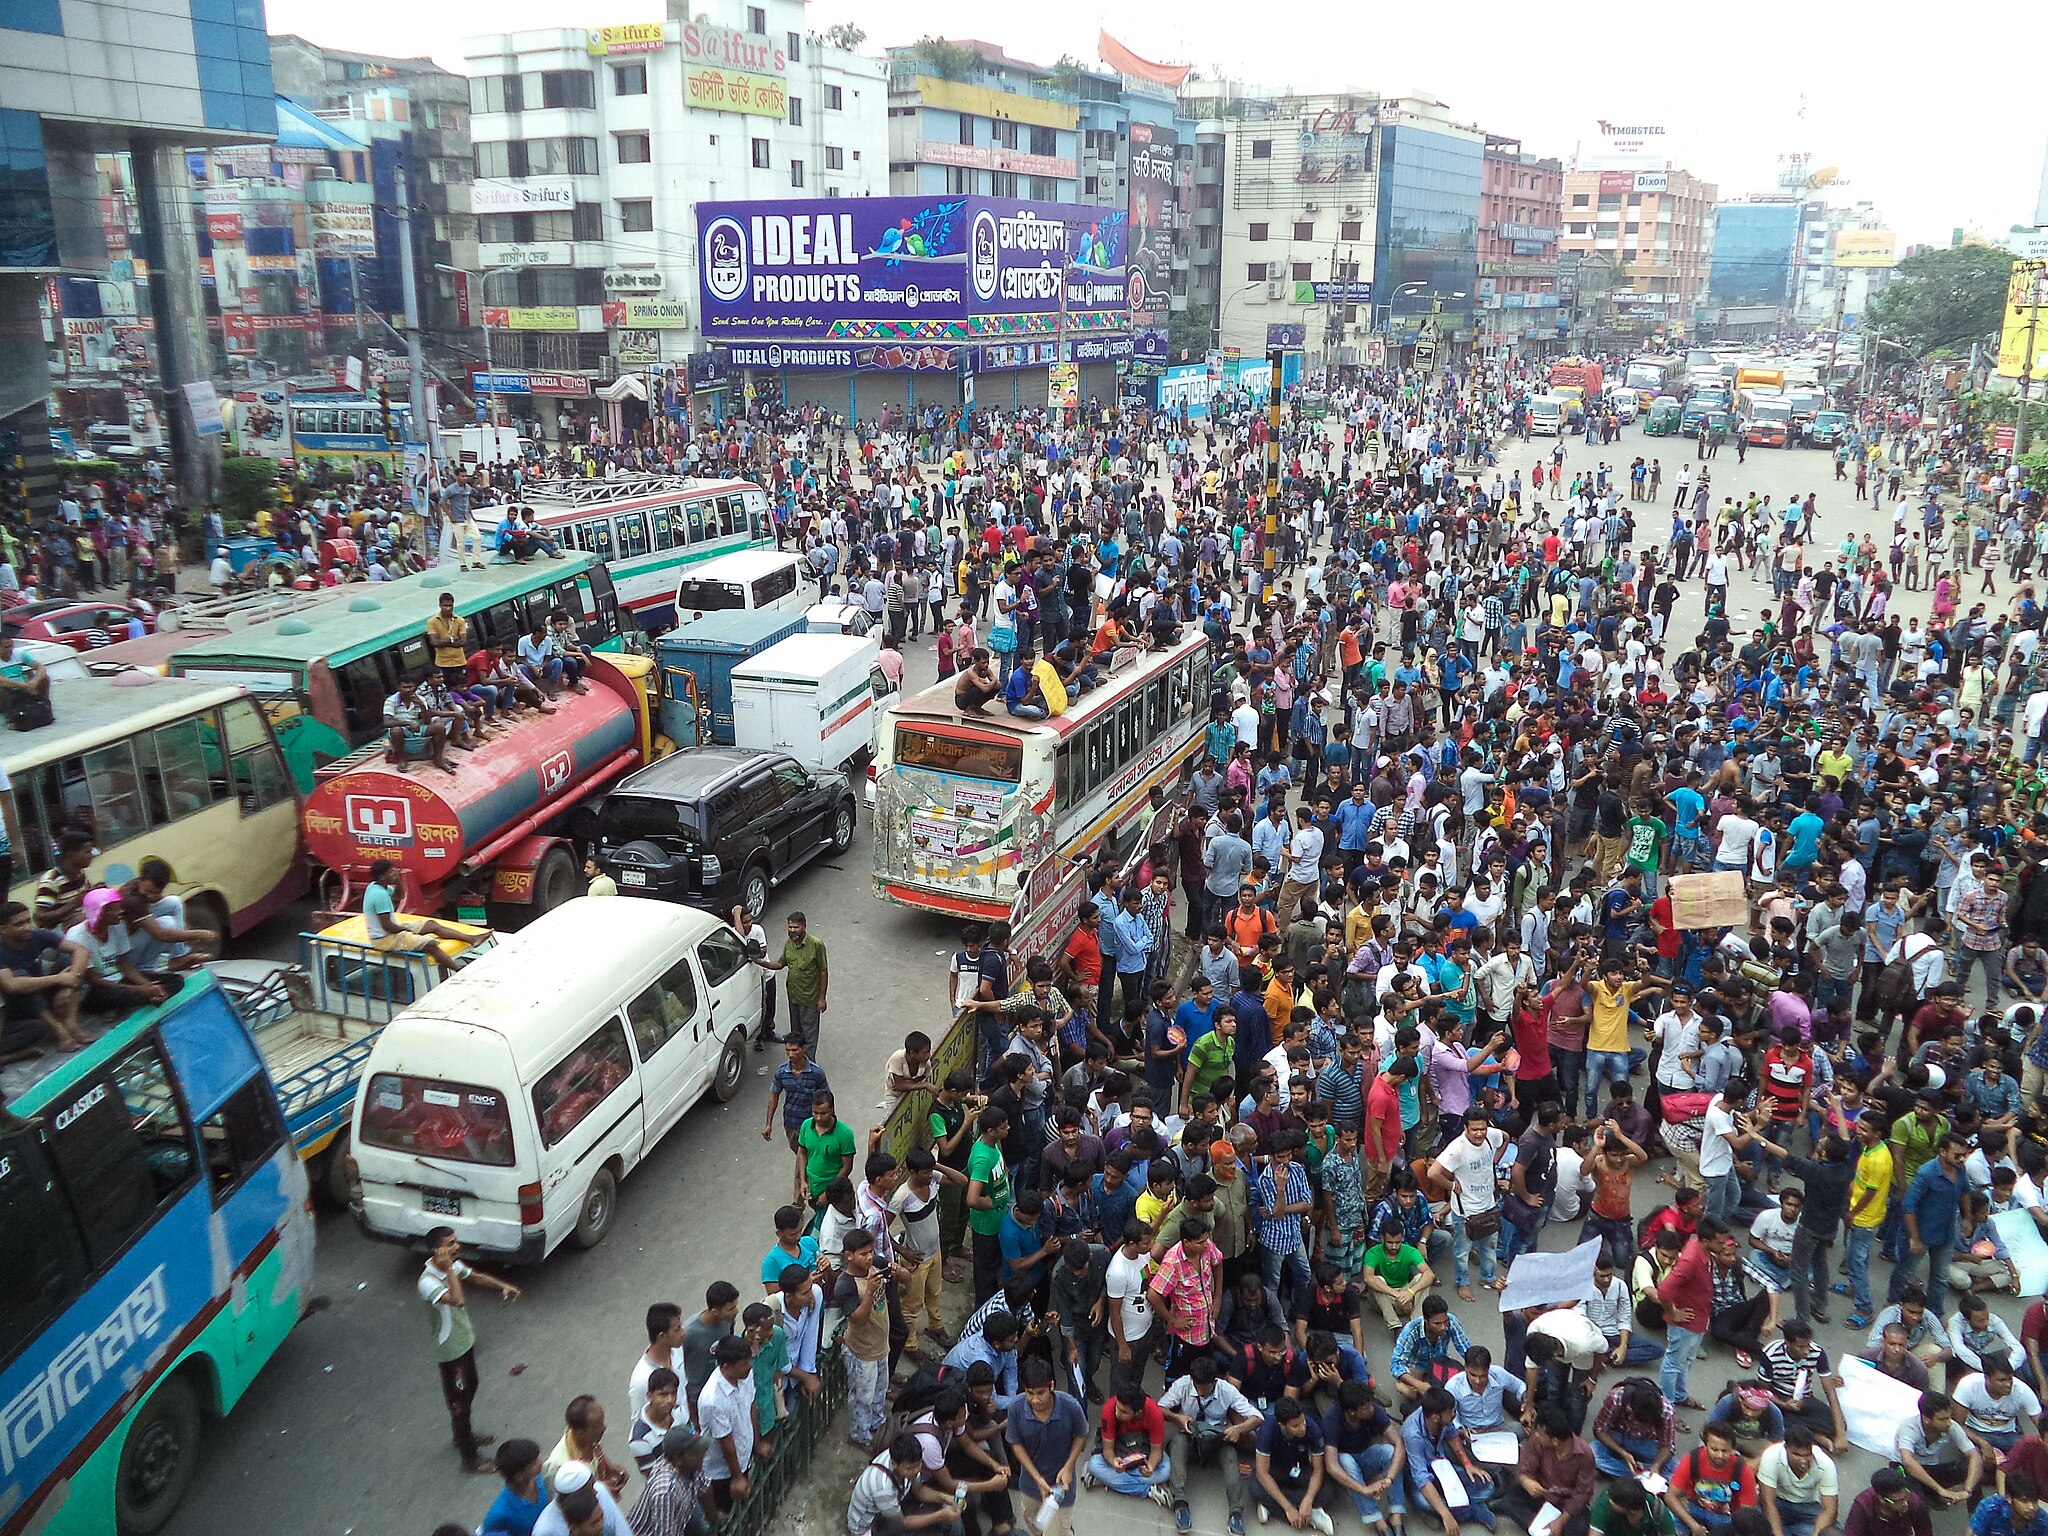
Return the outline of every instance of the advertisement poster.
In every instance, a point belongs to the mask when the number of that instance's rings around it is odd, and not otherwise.
[[[377,252],[373,206],[367,203],[315,202],[310,206],[309,221],[313,252],[319,256],[374,256]]]
[[[1079,367],[1078,363],[1054,363],[1047,368],[1048,399],[1066,409],[1077,409],[1080,402],[1080,386]]]
[[[971,197],[898,196],[839,200],[771,200],[699,204],[701,331],[710,338],[866,341],[939,341],[1122,330],[1129,318],[1127,211],[1080,205]]]
[[[955,816],[964,821],[978,822],[992,828],[999,822],[1006,792],[1001,785],[989,785],[956,783],[953,789],[953,808]]]
[[[1140,330],[1165,329],[1170,303],[1170,279],[1172,263],[1172,223],[1179,203],[1175,161],[1178,139],[1173,130],[1134,122],[1129,129],[1129,220],[1130,238],[1129,287],[1132,327]]]
[[[952,858],[957,854],[959,827],[955,821],[937,814],[925,812],[913,812],[909,818],[909,829],[915,856],[923,859]]]

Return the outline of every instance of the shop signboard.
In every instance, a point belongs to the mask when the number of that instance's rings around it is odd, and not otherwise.
[[[1133,336],[1126,334],[1072,337],[1067,344],[1068,359],[1076,363],[1129,360],[1134,354]]]
[[[1370,304],[1372,296],[1372,284],[1368,279],[1343,282],[1296,280],[1293,285],[1293,303],[1298,304]]]
[[[788,58],[784,47],[767,37],[698,21],[682,23],[676,40],[682,57],[686,104],[700,109],[781,118],[788,112]]]
[[[323,201],[311,203],[308,216],[313,252],[322,257],[373,256],[377,253],[373,206],[368,203]]]
[[[679,298],[628,298],[619,302],[623,312],[618,324],[626,328],[648,330],[688,330],[690,325],[688,302]]]
[[[900,196],[837,200],[771,200],[699,204],[701,330],[709,337],[822,341],[952,341],[1124,329],[1129,324],[1128,210],[1066,204],[971,197]]]
[[[722,343],[717,350],[726,367],[775,371],[902,371],[949,372],[957,370],[964,348],[944,345],[764,343]]]
[[[471,183],[471,213],[485,214],[572,210],[576,203],[574,184],[569,177],[523,180],[518,182],[477,180]]]
[[[587,32],[587,53],[594,58],[660,52],[665,42],[665,26],[659,22],[645,22],[589,28]]]
[[[519,331],[575,332],[578,328],[578,311],[576,306],[555,306],[508,307],[488,307],[483,310],[483,323],[486,328]]]
[[[603,281],[605,292],[615,298],[657,295],[664,290],[664,276],[659,270],[614,268],[605,270]]]

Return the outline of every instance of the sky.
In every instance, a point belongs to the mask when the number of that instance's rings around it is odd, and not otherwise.
[[[955,0],[812,0],[812,30],[849,20],[867,31],[870,51],[929,35],[981,35],[1017,57],[1048,64],[1065,52],[1090,65],[1102,25],[1138,54],[1281,91],[1355,88],[1387,95],[1422,93],[1445,103],[1455,118],[1522,141],[1527,152],[1570,160],[1577,145],[1592,151],[1596,120],[1663,125],[1672,163],[1716,183],[1724,199],[1772,189],[1782,155],[1802,151],[1841,172],[1833,200],[1874,202],[1905,246],[1948,243],[1957,226],[1997,233],[2032,218],[2048,140],[2048,117],[2026,65],[2001,89],[1985,76],[1992,40],[2034,35],[2021,0],[1947,0],[1937,23],[1903,31],[1876,14],[1806,3],[1741,12],[1756,24],[1703,24],[1696,6],[1604,6],[1591,24],[1552,8],[1485,0],[1458,9],[1456,33],[1443,32],[1448,6],[1296,4],[1296,22],[1270,34],[1223,0],[1188,0],[1116,10],[1078,0],[1041,0],[1020,10],[965,8]],[[557,0],[268,0],[269,28],[327,45],[402,56],[427,55],[461,73],[463,37],[480,33],[661,19],[659,0],[604,0],[571,8]],[[1250,14],[1272,20],[1269,4]]]

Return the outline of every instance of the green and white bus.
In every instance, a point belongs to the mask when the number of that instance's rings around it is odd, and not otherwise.
[[[581,551],[605,566],[615,587],[621,613],[649,634],[663,634],[676,623],[675,592],[684,568],[730,553],[773,544],[774,534],[767,492],[751,481],[670,476],[624,476],[609,480],[560,480],[531,486],[509,506],[530,509],[543,532],[565,551]],[[488,542],[495,542],[501,506],[478,509],[479,531]]]

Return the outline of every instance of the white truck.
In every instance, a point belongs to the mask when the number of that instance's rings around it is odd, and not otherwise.
[[[734,743],[740,747],[784,751],[813,768],[859,770],[871,759],[880,715],[900,693],[879,666],[880,644],[876,636],[800,633],[789,637],[732,669]]]

